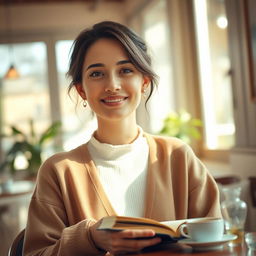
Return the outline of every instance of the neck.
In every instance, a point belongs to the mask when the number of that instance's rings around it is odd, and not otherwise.
[[[100,120],[98,118],[98,128],[95,133],[94,135],[97,140],[103,143],[105,143],[115,145],[119,145],[132,143],[137,137],[138,135],[138,129],[135,118],[134,120],[127,119],[120,122],[119,120],[115,121],[111,120],[112,121]]]

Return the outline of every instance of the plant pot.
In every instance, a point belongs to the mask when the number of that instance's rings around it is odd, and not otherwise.
[[[2,180],[0,183],[0,193],[7,193],[11,191],[13,183],[13,179],[12,178],[8,178],[10,179]]]

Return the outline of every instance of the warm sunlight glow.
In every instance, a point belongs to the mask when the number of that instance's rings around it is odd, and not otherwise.
[[[194,0],[196,31],[200,77],[201,103],[203,111],[203,118],[205,138],[205,147],[211,150],[228,149],[234,145],[234,138],[235,128],[233,114],[233,106],[231,81],[230,72],[230,62],[228,46],[228,37],[226,28],[228,25],[227,19],[225,15],[225,7],[224,2],[213,0]],[[220,29],[216,29],[217,25]]]
[[[222,29],[226,29],[228,25],[228,22],[226,17],[221,15],[221,16],[218,17],[216,21],[218,27]]]
[[[199,56],[200,61],[201,83],[203,85],[208,85],[206,86],[201,86],[202,93],[204,96],[203,100],[204,110],[204,126],[207,131],[205,135],[206,135],[207,146],[211,149],[213,149],[217,147],[216,131],[215,126],[216,121],[214,117],[214,112],[212,98],[213,93],[211,84],[212,80],[210,56],[208,29],[207,8],[205,0],[195,0],[196,18],[197,34],[198,40],[198,44],[200,49]]]

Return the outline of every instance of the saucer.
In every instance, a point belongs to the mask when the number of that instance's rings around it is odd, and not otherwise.
[[[222,238],[222,239],[216,241],[202,242],[195,241],[191,239],[183,239],[177,242],[180,244],[183,244],[191,246],[193,249],[202,251],[203,250],[212,250],[221,249],[224,244],[237,238],[237,235],[228,234],[224,234]]]

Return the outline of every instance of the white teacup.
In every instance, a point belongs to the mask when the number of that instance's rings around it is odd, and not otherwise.
[[[186,237],[189,238],[194,241],[203,242],[218,241],[222,239],[224,232],[224,224],[223,219],[210,219],[206,220],[194,220],[188,221],[188,222],[181,225],[179,229],[181,234]]]

